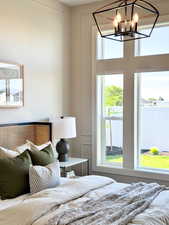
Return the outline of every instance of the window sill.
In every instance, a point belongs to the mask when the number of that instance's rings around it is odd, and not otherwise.
[[[169,171],[159,171],[151,169],[145,169],[139,168],[135,169],[131,169],[119,167],[115,167],[112,165],[108,164],[101,164],[92,169],[97,172],[102,172],[109,173],[113,174],[126,176],[137,177],[151,179],[165,181],[169,181]]]

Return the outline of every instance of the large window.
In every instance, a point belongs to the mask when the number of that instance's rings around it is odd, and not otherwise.
[[[94,144],[93,158],[96,159],[94,169],[107,172],[111,172],[119,174],[129,174],[134,176],[138,176],[152,178],[152,173],[155,177],[157,172],[161,174],[160,178],[165,177],[165,173],[169,174],[169,140],[168,136],[169,118],[169,40],[169,25],[162,23],[157,26],[149,39],[143,39],[131,42],[119,43],[112,40],[110,44],[107,40],[101,39],[96,30],[96,49],[95,70],[96,96],[94,104],[96,107],[93,116],[95,123],[93,136],[95,145]],[[146,174],[151,172],[151,176]]]

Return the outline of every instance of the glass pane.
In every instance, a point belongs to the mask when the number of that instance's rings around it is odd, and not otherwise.
[[[110,39],[101,38],[99,34],[97,37],[97,58],[98,60],[107,59],[119,58],[123,58],[123,43],[121,42],[109,40]]]
[[[139,161],[139,167],[145,167],[157,169],[169,169],[169,139],[168,137],[169,119],[169,72],[154,72],[152,73],[142,73],[137,75],[138,82],[139,88],[137,88],[139,91],[138,96],[139,114],[139,125],[138,123],[139,131],[139,150],[140,154]]]
[[[6,84],[5,80],[0,80],[0,105],[5,105],[6,103]]]
[[[102,163],[108,163],[116,165],[121,165],[123,161],[123,148],[122,150],[123,142],[123,75],[119,74],[117,75],[110,75],[98,76],[98,86],[97,84],[98,89],[97,93],[98,99],[98,112],[97,110],[98,116],[98,130],[98,138],[99,148],[101,152],[100,161]]]
[[[22,79],[10,79],[9,82],[10,87],[9,88],[9,100],[10,104],[15,105],[22,105],[22,100],[23,102],[22,95]]]
[[[141,39],[136,41],[136,50],[135,55],[138,56],[154,55],[163,54],[168,54],[169,52],[169,26],[163,26],[159,27],[155,27],[152,34],[150,38]],[[144,31],[145,33],[145,30]]]

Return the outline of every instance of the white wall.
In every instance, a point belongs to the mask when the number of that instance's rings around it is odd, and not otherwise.
[[[82,6],[74,7],[72,11],[72,32],[73,30],[72,39],[72,100],[72,114],[77,117],[78,127],[78,137],[74,141],[74,147],[72,152],[75,156],[88,157],[91,163],[92,138],[92,112],[93,108],[92,103],[92,27],[93,25],[92,12],[98,8],[104,5],[104,3],[112,2],[111,0],[109,1],[102,1],[100,2]],[[160,10],[161,14],[169,14],[169,4],[168,0],[161,0],[159,6],[159,1],[155,0],[152,0],[152,3],[156,5]],[[112,67],[115,65],[111,65],[111,69]]]
[[[18,109],[0,109],[0,123],[8,122],[40,120],[56,114],[65,114],[69,113],[70,105],[70,67],[71,33],[70,27],[71,21],[71,12],[69,8],[63,5],[56,0],[0,0],[1,9],[0,18],[0,61],[4,61],[18,63],[24,65],[25,73],[25,107]]]

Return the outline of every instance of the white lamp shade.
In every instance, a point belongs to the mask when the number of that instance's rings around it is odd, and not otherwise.
[[[76,118],[72,117],[66,117],[60,118],[62,117],[56,117],[53,122],[53,133],[54,139],[62,139],[66,138],[64,139],[75,138],[76,136]]]

